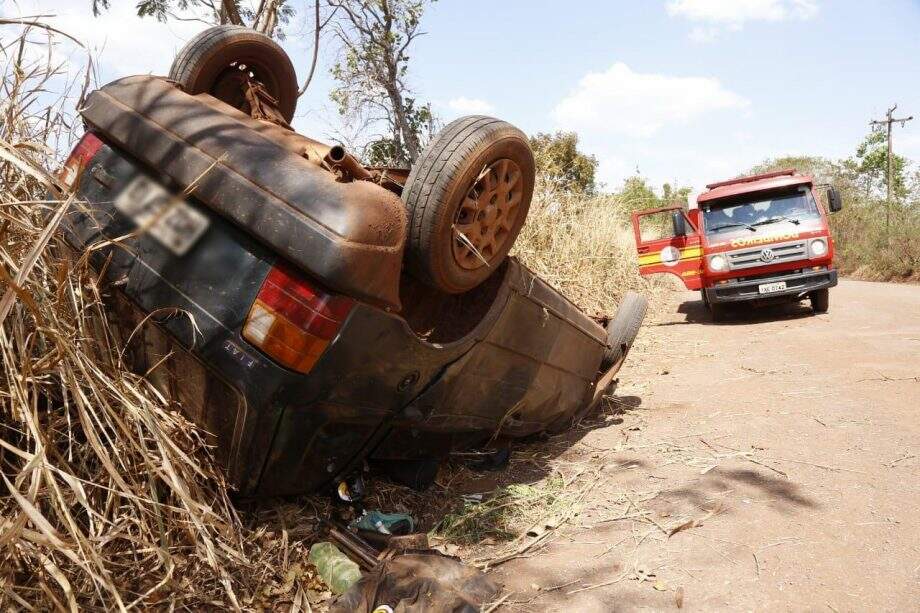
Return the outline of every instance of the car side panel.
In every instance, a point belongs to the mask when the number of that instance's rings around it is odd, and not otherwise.
[[[444,447],[444,440],[467,441],[478,437],[463,437],[460,433],[485,433],[480,438],[487,438],[499,432],[506,436],[520,437],[539,432],[564,415],[572,415],[592,397],[604,348],[601,327],[576,310],[549,286],[537,288],[543,282],[514,260],[510,260],[507,284],[512,292],[499,319],[486,336],[459,360],[448,366],[442,375],[403,411],[411,418],[398,421],[391,432],[372,455],[377,459],[399,459],[443,456],[452,449]],[[459,436],[444,436],[453,432]]]

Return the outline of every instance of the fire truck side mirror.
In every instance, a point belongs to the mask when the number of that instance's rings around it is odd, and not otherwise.
[[[672,222],[673,234],[675,237],[680,236],[687,236],[686,220],[681,210],[676,210],[672,212]]]
[[[827,198],[829,211],[833,213],[839,212],[842,208],[842,200],[839,192],[835,186],[829,186],[827,192]]]

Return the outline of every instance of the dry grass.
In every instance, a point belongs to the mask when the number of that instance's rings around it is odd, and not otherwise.
[[[544,185],[538,185],[525,226],[515,245],[514,253],[526,264],[589,314],[601,316],[612,315],[623,294],[629,289],[650,296],[670,286],[662,276],[643,278],[638,273],[634,240],[627,210],[614,194],[593,195],[575,194],[554,190]]]
[[[145,379],[126,371],[108,325],[99,283],[83,262],[73,262],[55,229],[71,199],[45,170],[59,165],[58,144],[66,151],[72,135],[73,118],[62,111],[78,99],[82,76],[60,98],[50,98],[47,84],[62,74],[48,59],[36,59],[49,44],[28,42],[34,30],[0,48],[5,66],[0,113],[0,430],[0,608],[9,609],[105,610],[153,607],[260,609],[283,606],[286,610],[316,582],[305,568],[305,541],[312,536],[301,520],[313,510],[280,506],[241,518],[228,499],[228,491],[200,432]]]
[[[508,540],[533,527],[542,520],[548,520],[552,517],[560,517],[572,508],[574,497],[561,475],[555,474],[532,484],[512,484],[498,489],[483,501],[463,501],[460,506],[444,516],[433,531],[434,535],[446,541],[462,545],[478,544],[488,539],[494,542]]]

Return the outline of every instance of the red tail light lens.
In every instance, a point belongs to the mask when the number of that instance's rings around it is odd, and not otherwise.
[[[307,373],[312,369],[336,334],[347,317],[354,303],[351,299],[327,293],[313,286],[298,273],[286,265],[276,265],[266,278],[244,324],[242,337],[285,366],[301,373]]]
[[[93,132],[86,132],[74,148],[60,172],[59,177],[62,182],[69,188],[73,186],[81,172],[102,147],[103,143]]]

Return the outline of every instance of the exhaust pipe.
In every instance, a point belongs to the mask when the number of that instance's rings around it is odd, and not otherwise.
[[[373,180],[373,175],[365,168],[351,155],[346,152],[343,146],[339,145],[335,145],[329,149],[329,151],[323,159],[326,164],[334,171],[340,182],[348,182],[354,180]]]

